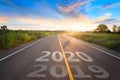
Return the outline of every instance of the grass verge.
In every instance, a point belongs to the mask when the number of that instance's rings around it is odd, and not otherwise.
[[[39,38],[44,37],[49,35],[62,33],[62,31],[28,31],[16,30],[18,31],[7,30],[3,31],[5,30],[0,30],[0,49],[7,49],[18,46],[19,45],[23,44],[32,40]]]
[[[95,33],[81,32],[77,32],[73,34],[71,34],[69,35],[79,39],[89,42],[97,44],[105,47],[110,49],[115,50],[119,52],[120,52],[120,34],[108,33]]]

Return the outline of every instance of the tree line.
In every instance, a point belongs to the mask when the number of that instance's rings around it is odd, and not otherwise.
[[[103,33],[107,32],[108,33],[114,32],[112,33],[120,33],[120,26],[114,25],[113,24],[112,31],[108,28],[106,24],[99,24],[96,29],[95,28],[93,32],[98,32]],[[5,25],[1,26],[0,25],[1,30],[8,30],[8,27]]]
[[[108,28],[106,24],[99,24],[95,30],[94,31],[94,32],[98,32],[105,33],[103,32],[112,33],[110,32],[116,33],[120,33],[120,26],[114,25],[113,24],[112,31]]]

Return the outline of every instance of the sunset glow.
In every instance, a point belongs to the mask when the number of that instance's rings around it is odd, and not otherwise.
[[[108,25],[109,29],[111,29],[114,24],[119,25],[120,25],[120,15],[119,17],[120,11],[119,12],[120,7],[120,3],[119,0],[113,0],[109,1],[101,0],[100,1],[96,0],[38,0],[19,0],[21,1],[15,0],[0,0],[0,25],[7,25],[9,29],[17,30],[21,29],[26,30],[65,30],[86,31],[95,29],[95,27],[99,24],[103,23]]]

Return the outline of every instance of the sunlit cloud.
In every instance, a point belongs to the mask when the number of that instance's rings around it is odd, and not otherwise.
[[[96,22],[104,20],[109,18],[110,14],[108,14],[108,13],[101,16],[97,18],[93,19],[90,18],[86,15],[81,13],[77,16],[79,17],[67,17],[64,19],[45,19],[41,18],[37,19],[29,18],[20,18],[19,20],[23,22],[37,24],[41,25],[41,28],[43,26],[50,27],[54,27],[55,29],[66,30],[72,29],[75,30],[80,30],[84,29],[84,31],[87,30],[91,30],[95,28],[96,24],[95,25]]]
[[[73,11],[76,7],[80,7],[82,5],[89,2],[91,0],[86,0],[82,2],[77,2],[72,4],[68,6],[58,6],[60,10],[60,11],[67,12]]]
[[[102,3],[101,1],[93,0],[59,0],[34,0],[30,1],[28,0],[24,0],[24,4],[22,0],[21,1],[13,0],[1,0],[0,2],[0,6],[2,10],[0,10],[0,16],[4,16],[2,17],[0,17],[0,23],[3,23],[1,25],[5,24],[12,28],[9,29],[34,29],[39,30],[43,29],[50,30],[67,30],[71,29],[76,30],[90,30],[96,27],[97,24],[103,23],[112,25],[114,23],[119,23],[119,13],[118,9],[120,6],[119,7],[119,2],[114,3],[114,1],[111,1],[112,4],[107,3],[109,2]],[[116,6],[118,6],[113,11],[113,8],[111,8]],[[104,9],[99,9],[101,8],[106,8]],[[98,6],[97,7],[97,8],[94,7]],[[59,3],[60,2],[62,3]],[[102,6],[99,6],[100,5]],[[115,13],[116,12],[118,13]],[[6,17],[7,16],[9,17]]]
[[[0,17],[0,23],[6,22],[5,21],[9,18],[6,16],[2,16],[4,17]]]
[[[49,30],[56,30],[54,29],[59,30],[84,30],[82,31],[92,30],[94,29],[97,23],[98,22],[108,19],[109,19],[109,18],[111,14],[109,13],[107,13],[99,17],[92,19],[90,18],[86,15],[82,13],[81,13],[76,16],[78,17],[66,17],[63,19],[53,19],[39,18],[35,18],[25,17],[11,18],[13,19],[8,18],[6,23],[13,24],[14,24],[15,20],[16,22],[16,23],[20,28],[20,25],[19,24],[30,24],[34,24],[33,31],[35,29],[40,29],[42,30],[44,26],[44,29]],[[21,29],[25,29],[27,28],[23,28],[23,25],[21,27]],[[18,22],[19,22],[18,24],[17,23]],[[33,25],[30,25],[32,26],[33,26]],[[36,27],[37,25],[37,28]]]
[[[96,19],[94,22],[95,23],[97,23],[107,19],[109,19],[112,14],[108,13],[105,14],[97,18]]]

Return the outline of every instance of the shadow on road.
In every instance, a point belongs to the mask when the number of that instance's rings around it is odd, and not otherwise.
[[[67,47],[70,43],[70,40],[68,40],[64,42],[63,47],[63,48]]]

